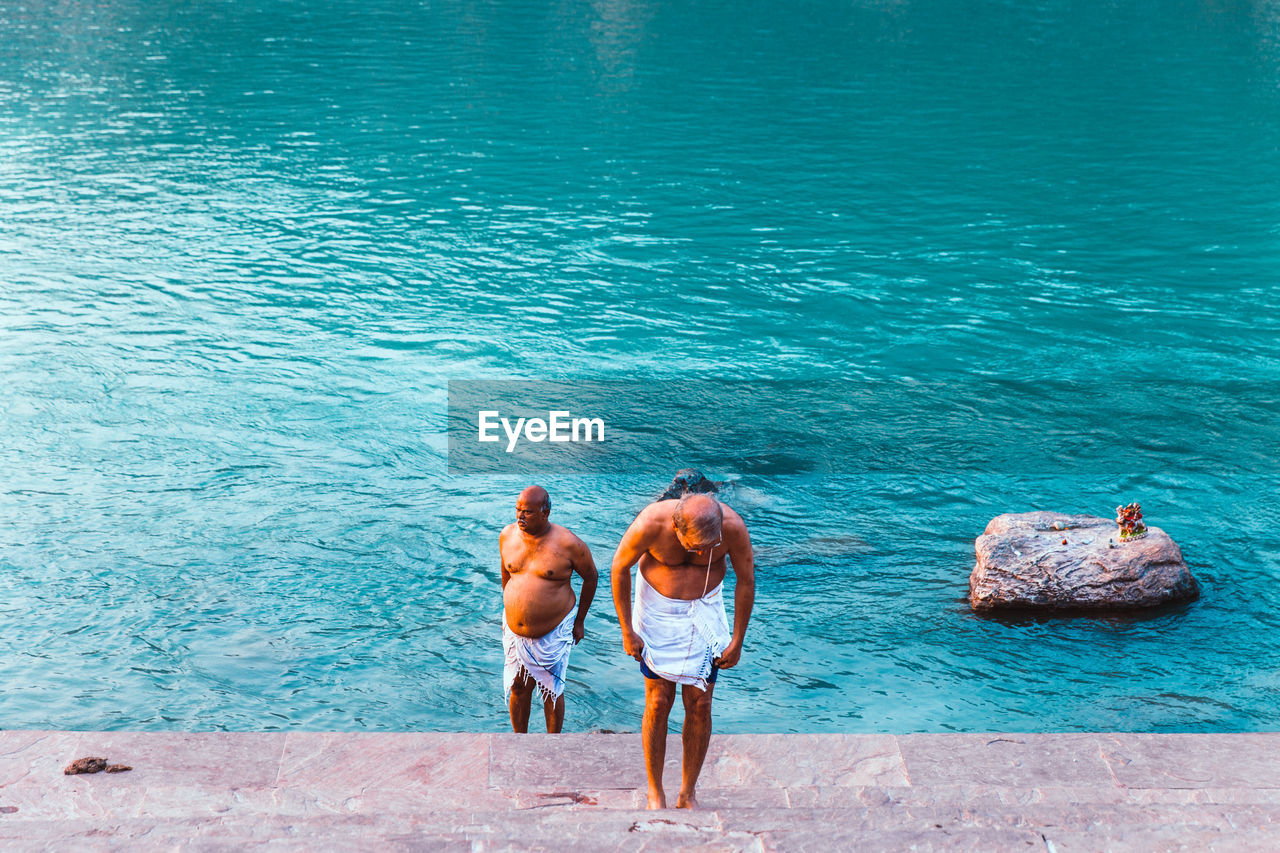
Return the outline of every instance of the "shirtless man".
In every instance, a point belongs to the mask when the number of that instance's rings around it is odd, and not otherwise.
[[[527,733],[534,687],[542,695],[547,733],[560,733],[563,724],[565,675],[570,651],[585,635],[585,619],[597,587],[597,571],[587,545],[565,527],[549,522],[550,502],[547,491],[532,485],[521,492],[516,503],[516,522],[505,527],[499,538],[504,606],[503,641],[505,657],[504,680],[513,731]],[[570,578],[575,572],[582,578],[581,601],[576,605]]]
[[[625,652],[639,661],[645,680],[645,704],[642,731],[648,782],[648,809],[667,807],[662,781],[669,713],[674,702],[676,684],[680,683],[684,708],[682,785],[675,805],[679,808],[696,808],[695,788],[710,738],[712,693],[718,672],[738,664],[754,601],[754,559],[748,532],[739,514],[705,494],[687,494],[679,499],[660,500],[643,509],[624,535],[611,564],[613,593]],[[736,575],[734,627],[730,637],[721,587],[730,563]],[[639,562],[634,608],[632,603],[631,567]]]

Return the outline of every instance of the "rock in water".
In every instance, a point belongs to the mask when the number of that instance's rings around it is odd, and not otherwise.
[[[694,469],[680,469],[676,474],[670,486],[659,496],[658,500],[678,499],[687,493],[714,493],[718,491],[717,484],[703,476],[701,472]]]
[[[1200,587],[1187,567],[1177,544],[1161,529],[1149,526],[1146,538],[1121,543],[1115,522],[1101,517],[1050,512],[1008,513],[992,519],[975,543],[977,561],[970,577],[970,606],[978,612],[1005,609],[1092,610],[1145,608],[1197,599]]]

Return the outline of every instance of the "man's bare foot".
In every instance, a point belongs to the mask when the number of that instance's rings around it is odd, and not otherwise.
[[[695,809],[699,807],[696,798],[693,794],[685,795],[684,793],[680,793],[677,798],[676,808],[691,809]]]
[[[664,791],[650,791],[648,794],[647,805],[647,809],[652,810],[661,809],[665,809],[667,805]]]

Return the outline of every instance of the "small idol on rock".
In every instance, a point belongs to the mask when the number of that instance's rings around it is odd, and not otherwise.
[[[1118,506],[1116,510],[1117,514],[1116,521],[1119,527],[1119,537],[1121,541],[1130,541],[1142,538],[1147,535],[1147,529],[1143,521],[1140,504],[1135,502],[1125,506]]]

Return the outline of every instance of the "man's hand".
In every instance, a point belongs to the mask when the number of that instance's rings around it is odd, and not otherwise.
[[[623,645],[625,653],[638,661],[642,661],[642,654],[644,647],[644,643],[638,634],[634,630],[630,630],[623,628]]]
[[[572,631],[574,646],[581,642],[585,635],[585,625],[580,621],[575,620],[575,621]]]
[[[712,661],[718,668],[723,669],[731,668],[739,662],[742,650],[742,641],[736,639],[731,641],[719,657]]]

